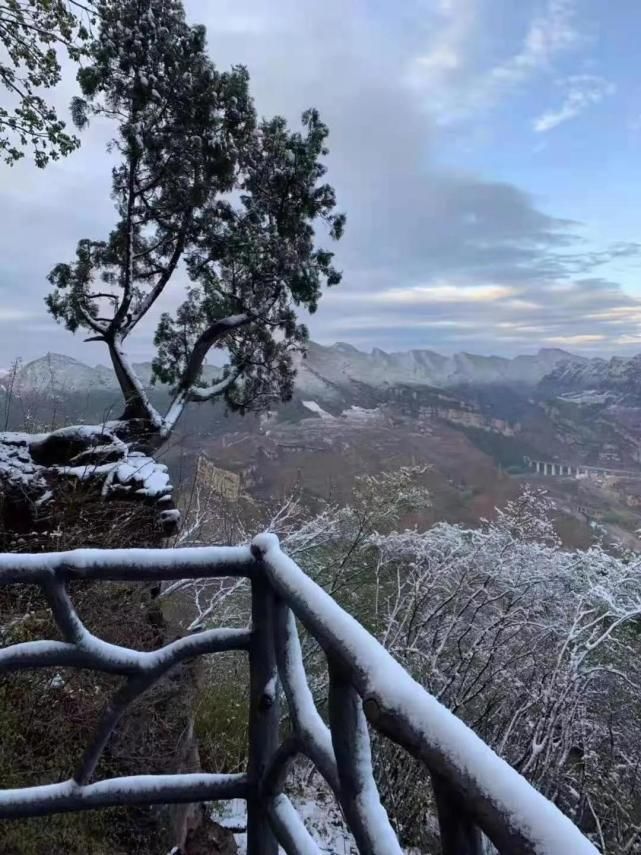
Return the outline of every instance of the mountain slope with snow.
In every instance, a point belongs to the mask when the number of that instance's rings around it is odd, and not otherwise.
[[[616,398],[621,403],[625,402],[638,405],[641,400],[641,354],[629,358],[613,357],[608,360],[600,358],[591,359],[582,363],[572,362],[557,365],[541,382],[541,391],[555,395],[564,395],[582,393],[606,394]]]
[[[297,359],[296,390],[306,400],[330,400],[344,397],[345,391],[359,385],[378,390],[401,385],[427,386],[442,389],[462,387],[507,386],[517,389],[539,387],[552,395],[596,389],[613,388],[641,392],[641,355],[629,358],[615,357],[609,360],[579,356],[557,349],[541,349],[535,354],[510,358],[462,353],[446,356],[430,350],[416,350],[389,353],[375,348],[369,354],[343,342],[325,347],[311,341],[306,357]],[[112,368],[103,365],[90,366],[76,359],[58,354],[48,355],[22,366],[17,373],[16,386],[23,391],[85,392],[118,389]],[[143,384],[151,386],[151,362],[134,365]],[[206,365],[204,380],[212,380],[219,374],[220,368]]]
[[[57,394],[99,391],[118,391],[118,386],[113,369],[104,365],[90,366],[74,358],[62,354],[48,353],[47,355],[21,366],[16,372],[15,385],[17,390],[43,393],[52,392]],[[133,364],[137,374],[147,388],[151,386],[152,366],[150,362]],[[205,366],[204,379],[208,381],[218,376],[220,370],[213,366]]]
[[[356,382],[378,387],[405,384],[425,385],[441,388],[449,388],[467,385],[522,385],[535,386],[552,370],[564,364],[582,364],[588,360],[557,349],[543,349],[534,355],[522,355],[511,359],[497,356],[482,356],[464,353],[445,356],[430,350],[415,350],[404,352],[388,353],[376,348],[370,353],[361,352],[349,344],[339,343],[328,347],[311,342],[307,357],[300,362],[297,385],[301,390],[313,392],[320,381],[340,387]]]

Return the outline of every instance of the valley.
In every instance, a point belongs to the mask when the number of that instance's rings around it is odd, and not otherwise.
[[[554,349],[512,359],[461,354],[445,357],[428,350],[388,354],[376,349],[368,354],[342,343],[327,347],[311,343],[307,357],[299,360],[294,396],[259,417],[225,414],[222,405],[190,405],[177,432],[161,455],[179,489],[190,489],[199,457],[241,478],[242,490],[258,499],[277,503],[298,490],[311,506],[328,501],[348,503],[355,476],[407,466],[426,466],[425,481],[432,495],[432,506],[404,522],[425,528],[439,519],[468,525],[493,516],[494,509],[517,495],[524,482],[544,484],[559,506],[558,526],[566,546],[585,547],[599,534],[636,547],[641,503],[641,359],[589,359]],[[0,425],[7,429],[46,430],[72,423],[94,423],[118,417],[122,402],[111,370],[101,365],[94,368],[64,356],[52,354],[4,374],[0,381]],[[151,385],[151,365],[135,366],[156,405],[162,409],[169,397],[166,389]],[[218,369],[210,365],[205,369],[207,381],[217,377]],[[537,472],[532,460],[550,464]]]

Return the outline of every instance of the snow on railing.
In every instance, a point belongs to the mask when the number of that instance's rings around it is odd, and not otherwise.
[[[444,855],[482,855],[482,831],[500,852],[585,855],[598,851],[562,813],[484,743],[473,731],[426,692],[353,617],[348,614],[280,550],[276,536],[260,535],[250,547],[219,547],[169,550],[78,550],[66,553],[0,556],[0,585],[39,584],[46,597],[63,640],[30,641],[0,649],[0,673],[29,668],[73,666],[122,675],[126,680],[106,705],[94,735],[69,781],[0,791],[0,820],[120,805],[188,803],[238,798],[248,801],[248,855],[277,855],[279,843],[289,855],[321,853],[284,791],[289,769],[299,753],[309,758],[333,790],[360,853],[394,855],[402,851],[377,791],[373,775],[368,724],[424,763],[431,772]],[[91,782],[112,733],[133,702],[178,663],[200,655],[231,650],[248,651],[250,670],[248,770],[245,775],[206,774],[142,775]],[[68,582],[87,580],[163,581],[245,575],[252,585],[252,624],[250,629],[211,629],[192,634],[149,653],[109,644],[91,633],[79,618],[67,591]],[[296,617],[320,645],[329,661],[328,726],[317,710],[305,674]],[[292,734],[279,743],[281,688],[287,702]]]

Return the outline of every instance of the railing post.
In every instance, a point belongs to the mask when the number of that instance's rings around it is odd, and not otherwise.
[[[341,795],[340,801],[349,827],[361,855],[401,855],[401,850],[384,808],[380,801],[373,774],[369,734],[361,699],[353,686],[348,672],[332,658],[328,656],[328,665],[330,681],[328,703],[331,733],[338,771]]]
[[[482,855],[482,836],[480,831],[466,812],[461,799],[456,795],[442,778],[436,774],[432,773],[432,784],[437,810],[440,834],[441,849],[442,855]]]
[[[260,787],[263,776],[271,758],[278,746],[279,728],[279,711],[276,658],[274,644],[274,593],[259,568],[252,581],[252,631],[249,655],[250,675],[248,769],[249,786],[247,832],[247,855],[278,855],[278,844],[272,832],[268,817],[267,805],[263,803]]]

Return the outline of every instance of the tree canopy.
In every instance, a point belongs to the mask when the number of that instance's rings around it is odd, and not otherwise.
[[[75,262],[58,264],[48,276],[55,289],[46,299],[51,313],[73,332],[80,328],[107,345],[127,403],[124,417],[139,419],[164,436],[174,427],[186,403],[223,397],[229,409],[244,411],[263,408],[276,396],[286,400],[291,395],[294,373],[292,354],[304,349],[308,331],[295,315],[297,306],[315,312],[324,285],[336,285],[342,277],[333,264],[333,253],[315,244],[319,224],[333,240],[341,237],[345,216],[335,213],[335,190],[324,181],[327,129],[314,108],[303,113],[301,130],[290,130],[282,117],[259,120],[249,92],[249,75],[242,65],[220,72],[208,57],[204,27],[188,25],[180,0],[104,0],[97,5],[101,28],[89,47],[90,62],[78,74],[83,96],[73,102],[73,117],[80,128],[95,114],[110,118],[118,128],[112,144],[121,161],[113,170],[113,192],[118,222],[104,240],[83,239],[78,244]],[[155,335],[157,351],[153,364],[154,378],[174,388],[174,402],[164,418],[153,410],[125,355],[124,342],[170,285],[185,271],[189,284],[175,313],[163,313]],[[229,363],[217,383],[206,386],[200,378],[210,348],[225,349]]]
[[[0,42],[4,49],[0,55],[0,85],[4,89],[3,102],[0,106],[0,152],[7,163],[12,164],[24,156],[25,149],[31,148],[35,163],[40,167],[74,150],[79,144],[79,139],[67,133],[64,123],[43,96],[42,91],[54,87],[61,79],[60,49],[66,50],[71,59],[78,60],[89,37],[89,26],[95,17],[91,0],[85,4],[74,0],[0,0]]]

